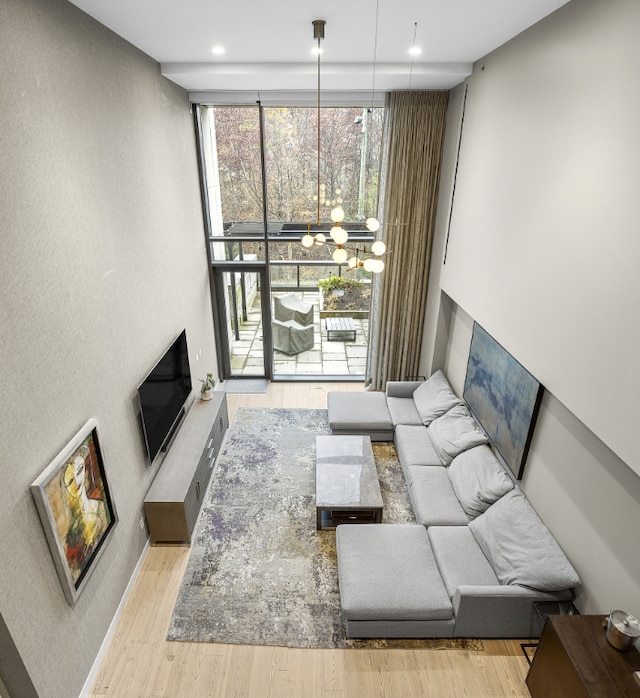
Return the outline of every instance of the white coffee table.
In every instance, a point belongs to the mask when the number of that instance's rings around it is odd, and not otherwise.
[[[316,492],[317,530],[335,529],[339,523],[378,523],[382,522],[383,504],[370,438],[366,436],[356,435],[321,435],[316,437]]]

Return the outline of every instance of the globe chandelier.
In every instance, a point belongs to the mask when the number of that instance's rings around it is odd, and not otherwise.
[[[321,232],[311,236],[311,223],[309,223],[307,233],[301,240],[302,247],[309,248],[315,245],[319,246],[327,244],[334,245],[336,249],[332,252],[332,258],[335,263],[341,265],[347,263],[350,270],[354,270],[362,267],[367,271],[373,273],[381,273],[384,268],[384,262],[381,258],[386,251],[386,245],[379,239],[372,244],[369,257],[367,248],[351,247],[347,244],[349,237],[347,232],[341,225],[345,217],[345,212],[339,204],[331,210],[330,216],[333,223],[330,232],[330,240]],[[320,119],[320,96],[321,74],[320,67],[321,41],[324,37],[324,33],[326,22],[322,20],[314,20],[312,24],[314,28],[314,38],[317,42],[317,184],[317,227],[321,226],[321,201],[322,197],[320,179],[321,136]],[[365,224],[368,230],[375,234],[380,228],[380,222],[375,218],[371,217],[366,220]],[[349,257],[349,252],[354,252],[353,256]]]

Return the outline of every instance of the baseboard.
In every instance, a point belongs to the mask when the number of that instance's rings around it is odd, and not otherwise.
[[[142,566],[145,557],[147,552],[150,547],[150,539],[148,538],[138,561],[129,581],[119,604],[87,678],[80,694],[79,698],[86,698],[90,695],[92,687],[95,682],[98,672],[106,653],[125,605],[129,597]]]

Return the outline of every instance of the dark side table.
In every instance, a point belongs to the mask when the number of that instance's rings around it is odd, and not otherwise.
[[[640,653],[635,649],[625,652],[616,649],[607,642],[602,615],[549,615],[527,676],[526,683],[533,698],[638,698],[640,694],[640,685],[633,673],[640,670]]]

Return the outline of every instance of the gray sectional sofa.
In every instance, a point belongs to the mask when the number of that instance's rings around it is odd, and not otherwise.
[[[385,396],[389,419],[393,425],[395,443],[417,524],[340,525],[336,532],[341,608],[348,637],[438,637],[525,638],[537,636],[540,628],[534,602],[571,600],[580,581],[576,572],[511,475],[494,454],[485,435],[460,399],[454,393],[440,370],[425,382],[389,382]],[[340,398],[333,397],[334,411]],[[375,414],[379,429],[380,413]]]

